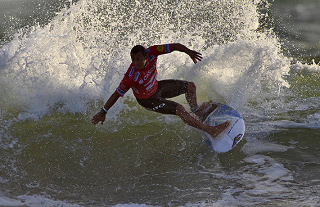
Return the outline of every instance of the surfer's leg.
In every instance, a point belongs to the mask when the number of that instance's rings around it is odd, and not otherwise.
[[[196,85],[192,82],[188,82],[188,89],[185,95],[186,97],[186,99],[190,107],[192,112],[194,113],[199,110],[198,104],[197,102],[196,89]]]
[[[138,103],[142,106],[149,110],[160,113],[165,114],[169,114],[178,115],[183,121],[185,123],[188,125],[204,131],[210,134],[213,138],[215,137],[223,131],[228,126],[229,122],[226,122],[222,124],[215,126],[209,126],[204,124],[189,113],[188,113],[182,105],[172,101],[161,98],[151,98],[149,99],[137,99]]]
[[[176,115],[176,110],[178,103],[175,102],[170,100],[167,100],[163,98],[155,97],[157,98],[141,99],[137,99],[137,101],[140,105],[149,110],[160,113],[165,114],[171,114]]]
[[[209,126],[204,124],[200,121],[187,112],[182,105],[179,104],[176,109],[176,115],[178,115],[183,121],[185,123],[188,125],[204,131],[210,134],[213,138],[215,137],[228,127],[229,123],[228,121],[219,125],[215,126]]]
[[[192,82],[187,81],[183,80],[170,79],[168,80],[163,80],[158,82],[158,89],[155,95],[155,96],[163,98],[172,98],[180,95],[185,94],[186,98],[187,101],[192,111],[197,111],[198,109],[197,99],[196,94],[196,87],[194,83]]]
[[[188,82],[188,89],[186,93],[186,100],[187,100],[191,110],[197,117],[201,117],[204,112],[213,104],[213,102],[212,100],[207,102],[203,102],[200,106],[198,106],[196,92],[196,85],[192,82]]]

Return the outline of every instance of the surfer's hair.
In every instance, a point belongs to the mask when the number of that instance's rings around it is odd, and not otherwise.
[[[131,54],[136,54],[140,53],[144,56],[147,56],[147,52],[145,48],[146,47],[144,47],[141,45],[138,45],[134,46],[131,50]]]

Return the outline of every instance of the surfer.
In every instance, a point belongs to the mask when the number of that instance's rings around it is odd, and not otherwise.
[[[206,102],[199,106],[197,105],[196,87],[193,82],[172,79],[168,80],[157,81],[157,72],[156,65],[158,56],[176,51],[183,52],[190,56],[194,63],[202,60],[202,55],[198,52],[190,49],[179,43],[172,43],[174,44],[156,45],[152,46],[146,49],[141,45],[137,45],[133,47],[130,54],[131,56],[132,62],[115,92],[111,95],[105,104],[97,114],[92,118],[92,122],[94,125],[100,122],[103,124],[105,120],[107,112],[117,101],[121,97],[131,88],[138,103],[146,109],[160,113],[177,115],[188,125],[204,131],[214,137],[221,133],[229,125],[229,121],[216,126],[209,126],[204,124],[192,115],[180,104],[166,99],[184,94],[192,112],[199,117],[210,103],[211,102]]]

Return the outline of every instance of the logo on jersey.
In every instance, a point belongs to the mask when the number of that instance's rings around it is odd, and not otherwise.
[[[156,65],[153,65],[153,66],[144,77],[144,78],[142,79],[147,80],[155,69],[156,69]]]
[[[160,45],[162,46],[158,46],[157,49],[159,52],[163,52],[164,50],[164,46]]]
[[[152,54],[149,59],[151,60],[149,61],[153,61],[155,58],[154,54],[153,56]]]
[[[169,44],[165,44],[165,53],[169,53],[170,51],[170,45]]]
[[[140,74],[140,73],[141,72],[137,72],[134,78],[135,83],[138,79]]]

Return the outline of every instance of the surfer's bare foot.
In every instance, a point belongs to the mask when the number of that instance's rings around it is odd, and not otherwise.
[[[220,134],[222,132],[229,126],[230,122],[228,121],[227,121],[223,123],[215,126],[210,126],[210,128],[207,132],[211,135],[212,138],[214,138]]]
[[[200,107],[199,108],[195,113],[196,116],[200,117],[209,106],[213,104],[213,102],[211,99],[210,101],[202,103]]]

